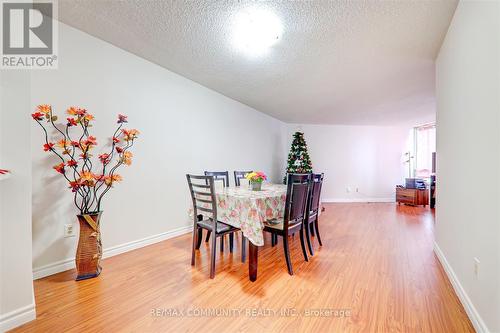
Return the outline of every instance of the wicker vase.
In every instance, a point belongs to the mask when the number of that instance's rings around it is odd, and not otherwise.
[[[99,213],[84,215],[77,215],[80,227],[80,231],[78,245],[75,259],[76,263],[77,274],[76,281],[97,277],[101,271],[100,263],[102,255],[102,249],[100,229],[100,220],[102,212],[97,212]]]

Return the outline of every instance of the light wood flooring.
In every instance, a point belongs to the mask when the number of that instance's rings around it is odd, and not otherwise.
[[[234,252],[230,254],[226,242],[225,251],[217,260],[215,280],[208,279],[209,265],[208,245],[203,242],[195,267],[190,267],[191,234],[185,235],[104,260],[102,275],[97,279],[74,282],[75,271],[68,271],[35,281],[35,291],[37,319],[15,330],[19,332],[289,332],[474,332],[473,328],[433,251],[433,238],[434,216],[428,208],[405,207],[387,203],[371,204],[324,204],[326,210],[321,217],[320,228],[323,241],[322,249],[314,239],[316,255],[305,263],[300,248],[299,236],[293,237],[291,250],[295,276],[288,276],[280,240],[277,247],[270,247],[270,236],[266,235],[266,246],[259,251],[258,280],[253,283],[248,280],[248,266],[240,262],[240,234]]]

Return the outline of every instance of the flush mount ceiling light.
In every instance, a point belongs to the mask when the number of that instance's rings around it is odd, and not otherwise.
[[[281,38],[282,32],[282,25],[280,19],[271,11],[259,8],[248,8],[239,12],[235,15],[232,27],[232,44],[237,50],[245,53],[251,56],[257,56],[265,54],[270,48],[274,44]]]

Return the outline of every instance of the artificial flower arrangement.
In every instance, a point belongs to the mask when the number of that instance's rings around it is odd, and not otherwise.
[[[127,116],[119,114],[117,121],[118,126],[110,139],[110,146],[108,152],[98,155],[99,164],[92,161],[92,152],[98,144],[96,137],[90,135],[89,130],[95,117],[86,110],[75,106],[67,109],[68,118],[65,126],[54,124],[59,118],[53,114],[51,105],[39,105],[36,110],[31,116],[43,129],[45,137],[44,151],[52,153],[59,159],[59,163],[52,168],[65,178],[74,196],[73,200],[80,213],[77,217],[80,223],[80,235],[76,257],[76,264],[78,273],[77,280],[85,279],[98,276],[101,270],[100,263],[102,252],[100,233],[100,225],[101,207],[103,196],[117,183],[123,179],[116,171],[121,165],[130,165],[132,161],[132,154],[129,150],[140,132],[135,129],[128,129],[122,128],[127,121]],[[53,128],[59,137],[59,140],[50,140],[46,126]],[[78,129],[78,134],[71,134]]]
[[[253,188],[251,189],[256,191],[261,190],[261,186],[263,181],[267,180],[267,176],[262,172],[259,171],[257,172],[246,173],[245,177],[250,183],[252,187]]]

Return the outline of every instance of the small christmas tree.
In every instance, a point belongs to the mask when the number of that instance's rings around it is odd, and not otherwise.
[[[293,140],[288,158],[287,167],[287,173],[312,173],[312,165],[307,149],[307,145],[304,138],[304,134],[301,132],[295,132],[293,136]],[[284,178],[284,183],[286,183],[286,174]]]

